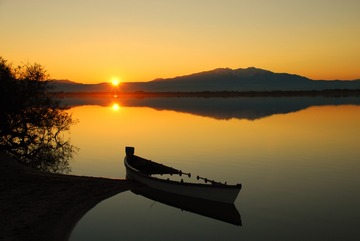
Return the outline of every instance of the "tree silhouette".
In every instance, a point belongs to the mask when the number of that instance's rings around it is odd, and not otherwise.
[[[21,163],[27,166],[38,169],[53,172],[70,172],[69,162],[77,148],[70,143],[69,130],[70,126],[76,123],[65,107],[50,93],[51,87],[48,81],[48,75],[44,67],[39,64],[26,64],[15,68],[0,56],[0,150],[7,152]]]

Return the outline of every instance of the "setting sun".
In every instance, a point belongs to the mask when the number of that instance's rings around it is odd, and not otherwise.
[[[120,82],[120,80],[116,78],[115,78],[111,80],[111,84],[114,86],[119,86]]]
[[[119,111],[120,109],[120,105],[117,103],[113,103],[111,107],[113,111]]]

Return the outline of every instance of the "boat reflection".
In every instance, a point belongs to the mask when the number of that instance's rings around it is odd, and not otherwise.
[[[214,201],[188,197],[176,194],[161,191],[146,187],[147,186],[140,186],[130,190],[135,194],[143,196],[152,200],[158,202],[187,211],[231,224],[239,226],[242,226],[241,216],[234,204],[222,203]]]

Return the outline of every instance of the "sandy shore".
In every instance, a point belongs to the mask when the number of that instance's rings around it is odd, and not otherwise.
[[[9,241],[15,240],[59,241],[68,240],[73,229],[82,216],[97,204],[103,200],[121,192],[128,190],[137,184],[124,180],[120,180],[104,178],[75,176],[46,173],[30,169],[20,165],[16,161],[1,153],[0,154],[0,240]]]

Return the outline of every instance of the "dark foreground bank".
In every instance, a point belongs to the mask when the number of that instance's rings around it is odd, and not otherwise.
[[[42,172],[30,169],[20,165],[14,160],[0,152],[0,212],[1,216],[0,221],[0,240],[35,240],[39,241],[46,240],[58,241],[68,240],[73,229],[81,217],[101,201],[121,192],[131,189],[135,184],[125,180],[91,177],[76,176],[56,174]]]

